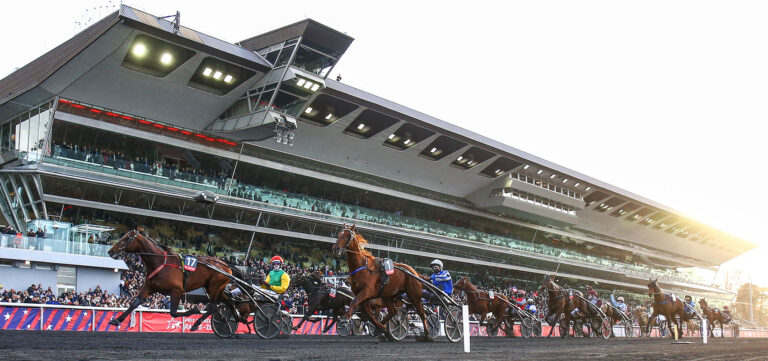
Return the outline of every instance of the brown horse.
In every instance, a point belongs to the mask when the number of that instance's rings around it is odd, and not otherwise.
[[[637,306],[632,312],[634,320],[636,320],[641,332],[641,336],[650,336],[648,331],[649,317],[648,312],[641,306]]]
[[[547,337],[551,337],[553,333],[555,324],[559,321],[561,326],[561,337],[565,338],[569,332],[571,317],[571,312],[577,307],[581,310],[588,310],[587,306],[581,298],[571,296],[574,294],[582,297],[582,293],[576,290],[566,290],[555,283],[555,279],[556,275],[545,275],[543,278],[542,287],[546,289],[548,293],[548,312],[544,319],[547,321],[551,328]],[[551,319],[549,319],[553,315],[557,316]]]
[[[234,306],[229,299],[224,296],[222,291],[230,281],[228,277],[211,269],[209,265],[216,267],[225,272],[232,274],[231,269],[222,261],[213,257],[197,256],[198,264],[195,271],[184,271],[181,257],[167,247],[163,246],[136,230],[130,230],[107,252],[113,259],[120,259],[127,253],[139,255],[149,274],[138,294],[131,302],[129,308],[118,317],[109,321],[110,324],[117,326],[136,308],[143,303],[144,299],[155,293],[171,296],[170,313],[172,317],[182,317],[200,313],[196,307],[185,312],[178,312],[178,305],[184,293],[203,287],[212,304],[222,301]],[[193,332],[204,319],[211,315],[216,307],[208,306],[205,314],[196,321],[192,328]]]
[[[703,298],[699,300],[699,302],[703,315],[708,321],[708,333],[710,337],[714,337],[713,331],[715,327],[715,322],[719,322],[721,331],[721,338],[725,336],[723,329],[724,325],[730,323],[733,319],[725,317],[723,313],[717,308],[709,307],[707,301]]]
[[[455,289],[465,291],[470,313],[480,315],[480,325],[486,325],[492,330],[498,330],[504,318],[507,314],[506,310],[509,305],[509,301],[504,295],[498,294],[491,299],[489,293],[484,291],[480,291],[471,283],[467,277],[463,277],[454,285]],[[495,319],[494,324],[485,324],[487,313],[492,313]],[[489,331],[487,336],[493,336],[493,332]]]
[[[648,285],[649,297],[654,297],[653,308],[653,313],[650,317],[650,321],[648,327],[648,334],[650,331],[659,314],[664,315],[668,326],[668,329],[673,332],[672,326],[673,322],[678,332],[679,337],[683,337],[682,328],[682,323],[689,319],[688,318],[684,311],[684,304],[678,299],[674,299],[668,294],[663,293],[657,282],[658,278],[655,280],[648,280],[650,281]],[[674,318],[675,315],[679,316],[679,321]]]
[[[387,323],[397,314],[396,304],[405,292],[411,305],[418,313],[424,325],[427,325],[426,316],[422,306],[422,285],[420,281],[395,268],[386,285],[382,283],[382,270],[374,256],[362,246],[368,242],[361,236],[355,233],[355,225],[348,227],[344,225],[338,235],[337,240],[333,247],[334,253],[339,257],[343,252],[347,252],[347,262],[350,273],[348,279],[355,296],[347,311],[346,318],[350,319],[359,305],[373,324],[381,331],[385,331]],[[371,303],[365,301],[380,298],[387,308],[388,314],[380,323],[374,316]],[[395,266],[406,270],[417,277],[421,277],[412,267],[401,263],[394,263]],[[428,340],[428,329],[424,327],[424,341]]]

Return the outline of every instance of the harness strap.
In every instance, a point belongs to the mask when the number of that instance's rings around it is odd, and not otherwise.
[[[182,269],[182,273],[184,271],[183,270],[180,266],[172,264],[167,263],[167,259],[168,259],[166,251],[163,251],[164,260],[163,263],[146,277],[146,280],[149,280],[155,276],[166,266]]]
[[[351,276],[360,271],[364,269],[366,269],[366,265],[364,265],[360,267],[349,274],[349,276]]]

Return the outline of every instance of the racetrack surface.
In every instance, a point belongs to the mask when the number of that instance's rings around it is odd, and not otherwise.
[[[768,339],[729,338],[712,340],[706,345],[701,344],[701,339],[687,339],[693,344],[671,344],[671,340],[655,338],[577,339],[537,339],[472,337],[472,353],[464,354],[462,343],[451,344],[443,336],[434,342],[426,343],[409,338],[401,342],[382,342],[370,336],[292,336],[288,339],[261,340],[254,335],[244,335],[231,339],[221,339],[211,334],[83,332],[0,331],[0,359],[18,360],[220,360],[266,359],[275,360],[387,360],[409,359],[432,360],[458,359],[495,360],[523,359],[530,360],[572,360],[577,359],[640,360],[653,359],[676,360],[768,360]]]

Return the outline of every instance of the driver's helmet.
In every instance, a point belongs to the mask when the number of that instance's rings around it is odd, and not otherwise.
[[[623,296],[619,296],[617,299],[618,302],[622,302],[623,304],[624,300]]]
[[[283,258],[278,255],[274,255],[276,256],[272,257],[271,262],[272,264],[276,263],[283,264],[284,262]]]
[[[689,295],[686,295],[685,298],[686,301],[691,301],[692,299],[693,298]]]
[[[730,308],[726,305],[724,305],[723,308],[724,310],[728,310]]]
[[[587,295],[591,296],[598,297],[598,295],[596,291],[592,289],[590,289],[587,293]]]
[[[516,294],[521,297],[524,297],[525,295],[525,291],[521,289],[517,290]]]
[[[530,298],[528,298],[527,301],[528,304],[533,304],[534,302],[534,300]]]
[[[436,259],[432,261],[430,265],[432,267],[437,266],[441,268],[442,270],[443,266],[443,262],[438,259]]]

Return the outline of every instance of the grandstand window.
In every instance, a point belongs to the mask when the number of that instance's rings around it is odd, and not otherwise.
[[[326,55],[302,45],[297,51],[293,64],[293,66],[322,77],[326,76],[330,70],[335,64],[337,60],[334,58]]]
[[[279,55],[274,63],[275,68],[281,67],[287,65],[289,62],[293,54],[296,45],[292,45],[282,49]]]

